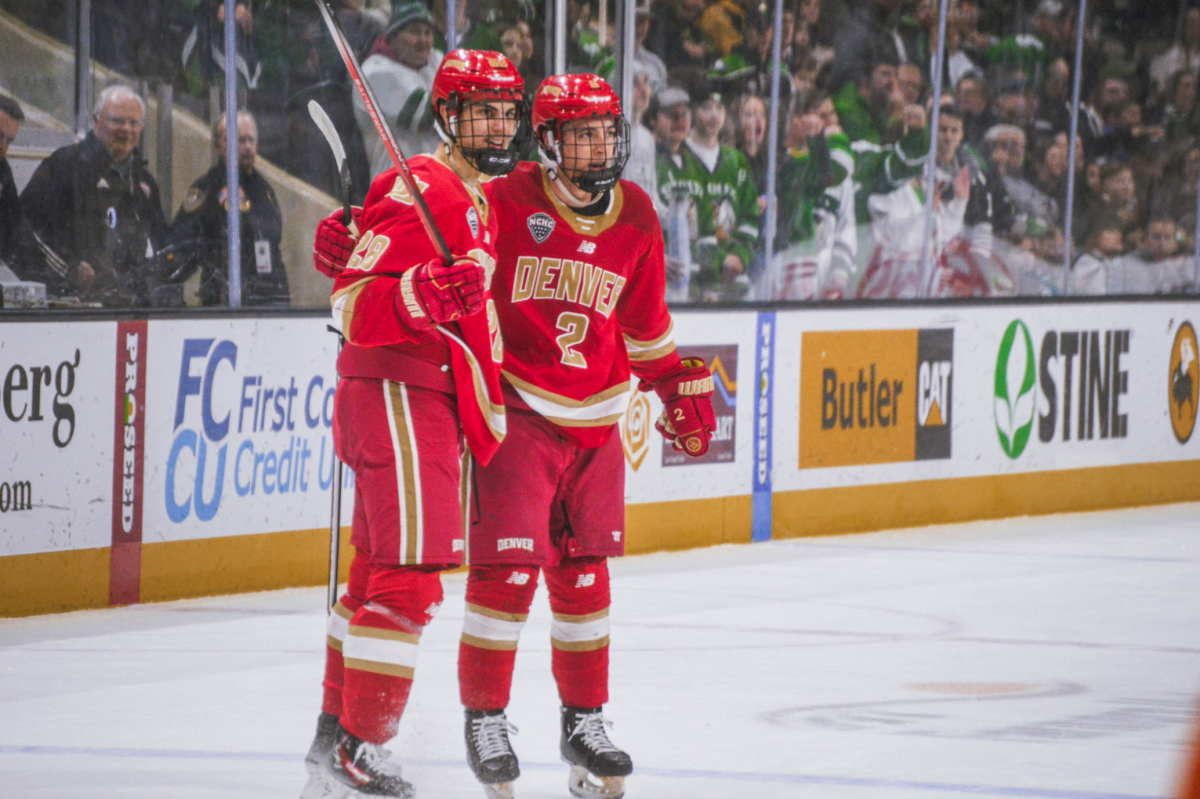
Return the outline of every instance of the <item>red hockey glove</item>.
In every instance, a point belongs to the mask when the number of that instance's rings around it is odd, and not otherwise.
[[[339,209],[322,220],[318,225],[314,241],[313,259],[315,268],[327,277],[336,278],[345,267],[356,245],[359,234],[359,223],[362,213],[362,208],[356,206],[351,209],[352,221],[350,228],[346,228],[342,222],[343,212]]]
[[[662,377],[650,384],[643,382],[639,388],[644,391],[653,389],[665,405],[664,412],[656,423],[656,428],[667,440],[671,441],[673,449],[683,452],[692,457],[700,457],[708,451],[709,443],[715,429],[715,419],[711,399],[714,392],[714,379],[704,360],[699,358],[685,358],[677,370]]]
[[[446,266],[438,259],[406,271],[400,281],[400,291],[396,298],[397,312],[406,324],[417,331],[437,324],[454,321],[479,312],[483,307],[485,287],[485,271],[479,263],[472,259],[463,257]]]

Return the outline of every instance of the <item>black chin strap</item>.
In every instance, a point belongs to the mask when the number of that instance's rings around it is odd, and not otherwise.
[[[581,208],[572,209],[575,213],[581,216],[592,217],[600,216],[607,212],[610,204],[611,196],[611,191],[604,191],[595,202]]]

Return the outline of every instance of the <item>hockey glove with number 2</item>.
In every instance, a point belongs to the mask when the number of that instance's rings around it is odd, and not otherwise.
[[[715,428],[715,419],[711,398],[715,389],[713,377],[704,360],[699,358],[685,358],[676,370],[648,384],[644,382],[639,386],[642,391],[654,390],[664,404],[664,411],[654,427],[671,443],[674,450],[683,452],[692,457],[700,457],[706,453]]]
[[[447,266],[437,259],[410,269],[400,278],[400,290],[396,296],[396,309],[402,320],[413,329],[419,330],[445,322],[450,322],[478,313],[483,307],[486,277],[483,267],[473,259],[462,257]]]
[[[343,223],[343,212],[339,209],[323,219],[318,225],[314,241],[313,259],[315,268],[327,277],[336,278],[348,262],[357,243],[362,212],[362,208],[356,206],[351,209],[352,221],[349,230]]]

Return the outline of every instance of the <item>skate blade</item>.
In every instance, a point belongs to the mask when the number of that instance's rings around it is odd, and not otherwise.
[[[568,786],[571,795],[580,799],[621,799],[625,792],[624,777],[607,777],[599,778],[590,774],[584,766],[571,765]]]
[[[300,799],[347,799],[352,789],[326,777],[319,767],[309,778],[300,795]]]
[[[515,788],[513,782],[505,782],[501,783],[483,784],[483,787],[486,799],[514,799],[515,795]]]

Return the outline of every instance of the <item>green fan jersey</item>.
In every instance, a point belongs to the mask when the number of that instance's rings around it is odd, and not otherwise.
[[[694,290],[719,289],[722,282],[721,267],[727,255],[734,254],[740,258],[745,268],[749,269],[759,234],[757,200],[757,191],[746,157],[736,149],[721,145],[714,169],[710,171],[704,162],[686,142],[675,156],[661,156],[657,159],[658,189],[663,206],[669,208],[677,191],[685,191],[696,210],[696,230],[692,248],[693,261],[699,266],[699,272],[691,284]]]

